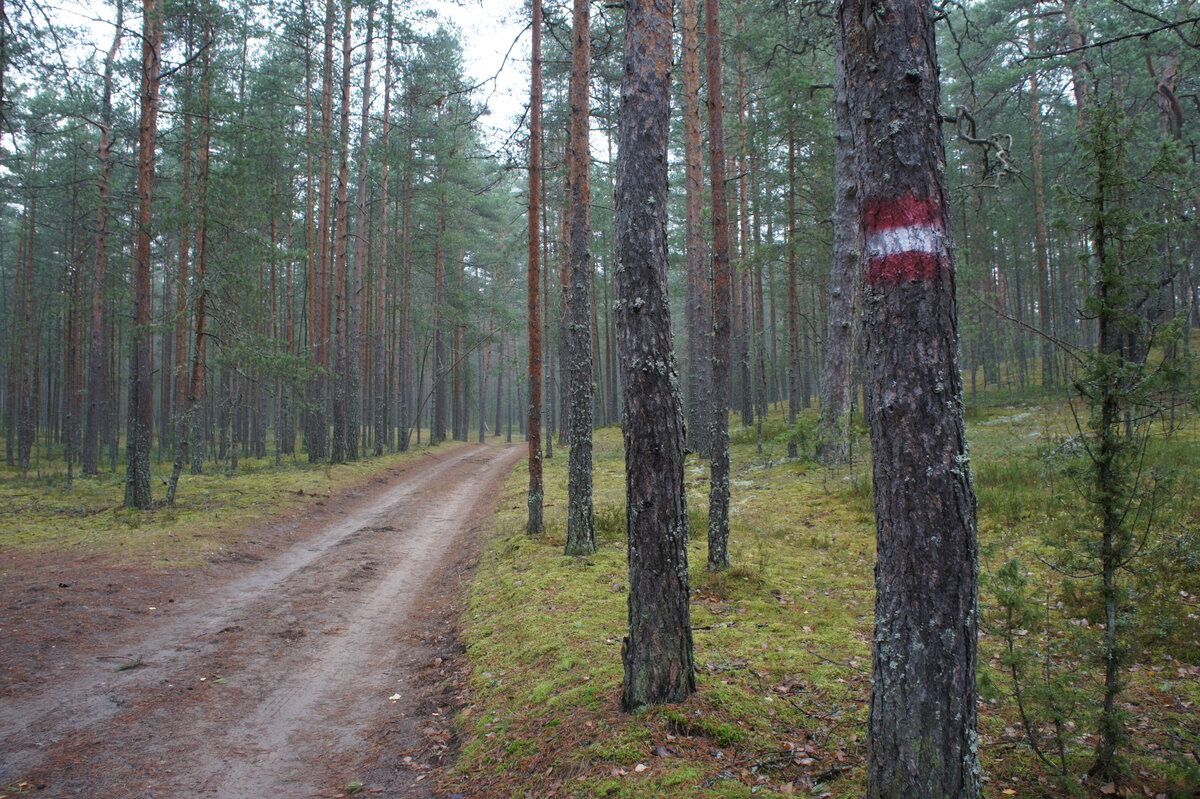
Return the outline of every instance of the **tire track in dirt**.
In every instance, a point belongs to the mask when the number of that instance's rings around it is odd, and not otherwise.
[[[221,797],[264,795],[287,797],[329,796],[362,769],[384,788],[374,795],[430,796],[416,774],[391,773],[363,759],[371,745],[363,738],[405,714],[443,710],[422,699],[429,689],[421,641],[432,638],[446,583],[464,567],[474,532],[493,509],[504,479],[521,454],[520,448],[468,445],[424,458],[369,500],[347,503],[342,517],[314,528],[298,542],[233,578],[182,601],[112,641],[104,653],[80,652],[56,676],[6,696],[0,710],[0,789],[22,775],[45,787],[38,796]],[[420,749],[421,723],[394,723],[389,748]],[[114,662],[138,654],[145,667],[113,673]]]

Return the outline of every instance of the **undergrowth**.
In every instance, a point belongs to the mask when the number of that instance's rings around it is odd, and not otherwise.
[[[833,469],[786,457],[787,427],[779,416],[764,424],[763,453],[757,453],[758,431],[746,428],[733,437],[731,571],[715,575],[704,571],[708,464],[690,455],[686,469],[691,535],[689,551],[698,692],[686,702],[630,715],[619,712],[622,638],[626,630],[623,458],[619,428],[597,430],[595,441],[598,553],[584,558],[565,558],[566,448],[546,463],[546,539],[533,541],[524,534],[526,472],[520,467],[510,478],[495,530],[486,544],[463,624],[471,672],[471,700],[458,722],[464,749],[449,788],[476,797],[691,797],[862,796],[865,790],[865,741],[873,609],[874,532],[869,462]],[[981,552],[980,727],[985,794],[1009,796],[1067,796],[1108,786],[1081,786],[1079,770],[1063,778],[1037,760],[1029,747],[1013,694],[1011,640],[1069,636],[1087,615],[1047,563],[1050,531],[1064,528],[1078,507],[1061,481],[1063,451],[1071,449],[1071,419],[1065,405],[976,406],[969,429],[979,510]],[[1125,697],[1136,717],[1132,757],[1138,785],[1152,796],[1192,796],[1200,753],[1200,630],[1197,620],[1198,571],[1178,567],[1199,557],[1200,451],[1196,422],[1154,445],[1155,462],[1175,465],[1177,504],[1163,513],[1159,569],[1145,571],[1140,648]],[[1048,632],[1022,627],[1004,632],[999,570],[1016,559]],[[1076,648],[1051,654],[1051,664],[1083,689],[1095,675],[1086,651]],[[1078,767],[1090,753],[1089,708],[1080,704],[1063,724]]]

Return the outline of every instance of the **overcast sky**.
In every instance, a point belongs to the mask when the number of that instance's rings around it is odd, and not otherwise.
[[[483,120],[485,139],[499,145],[510,137],[524,108],[529,89],[529,38],[524,4],[510,0],[416,0],[419,4],[434,10],[438,18],[430,23],[430,29],[439,21],[451,24],[463,33],[464,64],[469,80],[484,84],[475,97],[489,107],[491,114]],[[112,41],[115,10],[112,1],[64,0],[50,12],[57,23],[90,31],[91,45],[102,53]],[[126,29],[140,30],[140,3],[126,2]],[[127,36],[123,44],[126,49],[132,47],[136,37]],[[79,58],[87,57],[82,51]]]
[[[454,23],[463,32],[465,64],[469,74],[476,82],[497,77],[483,88],[478,97],[488,105],[493,114],[483,121],[489,129],[486,134],[490,140],[502,142],[510,136],[527,102],[529,87],[529,33],[525,29],[528,23],[522,3],[502,0],[426,0],[440,18]]]

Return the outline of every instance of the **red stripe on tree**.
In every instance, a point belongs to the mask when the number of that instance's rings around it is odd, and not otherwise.
[[[900,227],[919,225],[943,225],[945,217],[941,204],[933,198],[918,198],[910,196],[897,198],[876,198],[868,200],[864,206],[864,229],[869,233]]]
[[[942,254],[914,250],[871,258],[864,277],[866,283],[873,286],[898,284],[910,280],[934,280],[940,276],[946,260]]]

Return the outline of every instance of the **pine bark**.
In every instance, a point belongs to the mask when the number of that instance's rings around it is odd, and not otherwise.
[[[827,338],[821,377],[820,417],[817,447],[818,460],[827,464],[845,463],[850,449],[850,379],[858,324],[855,318],[858,289],[858,276],[862,245],[854,144],[846,82],[846,55],[843,42],[839,39],[835,61],[835,139],[833,239],[827,324]]]
[[[542,111],[541,41],[542,15],[541,0],[532,0],[532,17],[529,171],[527,308],[528,318],[528,377],[529,387],[527,423],[528,462],[529,480],[527,533],[532,536],[544,535],[541,435],[542,375],[542,328],[539,292],[540,276],[540,242]]]
[[[138,152],[138,199],[131,278],[132,284],[133,326],[130,353],[129,406],[127,420],[127,468],[124,505],[129,508],[148,509],[152,503],[150,480],[150,455],[153,433],[153,359],[151,345],[151,271],[152,205],[154,186],[158,105],[161,76],[161,12],[154,0],[144,0],[142,66]]]
[[[385,156],[382,160],[380,186],[379,234],[380,238],[378,280],[376,290],[374,350],[374,454],[381,455],[390,440],[388,381],[386,342],[387,323],[386,304],[390,285],[389,266],[389,243],[390,235],[388,215],[390,162],[389,145],[391,122],[391,84],[394,35],[393,27],[392,2],[388,1],[386,13],[386,39],[383,90],[383,105],[380,147]]]
[[[200,450],[193,445],[196,412],[203,396],[205,360],[205,334],[208,290],[206,285],[207,267],[207,200],[211,130],[210,103],[211,82],[209,52],[207,48],[202,58],[201,118],[197,162],[197,197],[198,221],[196,234],[194,283],[195,299],[193,312],[194,330],[190,369],[175,389],[181,397],[177,405],[177,440],[173,466],[166,494],[166,505],[173,505],[180,476],[191,456],[194,464],[193,473],[199,473]],[[206,40],[211,38],[213,29],[211,23],[205,23]],[[186,359],[186,341],[181,349]]]
[[[700,105],[699,11],[696,0],[681,0],[682,66],[686,209],[685,228],[687,289],[686,317],[688,349],[687,433],[689,447],[704,458],[711,454],[712,311],[711,276],[703,227],[703,205],[704,199]]]
[[[447,433],[448,399],[445,358],[445,278],[444,245],[446,226],[444,199],[439,198],[438,203],[435,251],[433,313],[433,363],[431,379],[434,381],[432,419],[430,429],[430,442],[435,443],[445,440]],[[444,175],[439,175],[439,182],[443,179]]]
[[[361,356],[365,321],[364,312],[364,278],[366,267],[369,222],[367,204],[368,146],[370,139],[369,113],[371,97],[371,73],[373,61],[374,24],[375,3],[368,5],[366,37],[364,45],[364,67],[361,102],[358,177],[355,206],[355,246],[350,304],[348,369],[347,378],[348,403],[347,408],[347,456],[349,460],[358,460],[362,433],[363,381]]]
[[[570,125],[568,148],[569,174],[569,246],[570,280],[566,324],[567,412],[566,427],[569,445],[567,538],[565,550],[567,555],[586,555],[596,551],[592,480],[593,379],[592,371],[591,304],[592,280],[590,201],[589,81],[591,60],[589,0],[575,0],[573,10],[573,60],[569,91]]]
[[[311,332],[314,342],[315,370],[316,375],[310,387],[310,414],[308,452],[310,462],[325,461],[329,455],[329,431],[327,412],[330,376],[329,337],[329,278],[331,258],[332,165],[333,157],[333,35],[335,16],[335,0],[326,0],[323,40],[319,188],[316,234],[316,257],[314,273],[314,285],[310,291]]]
[[[681,701],[696,690],[690,618],[687,549],[688,521],[683,480],[684,456],[683,418],[671,334],[667,287],[667,160],[671,85],[672,3],[629,0],[626,4],[626,46],[619,133],[616,220],[618,298],[616,308],[624,397],[629,584],[629,634],[621,647],[625,673],[621,704],[627,711],[649,704]]]
[[[729,414],[730,408],[732,285],[729,232],[729,205],[727,188],[719,8],[717,0],[705,0],[706,48],[708,90],[707,101],[709,133],[712,211],[713,338],[712,345],[712,398],[710,481],[707,569],[722,572],[730,567],[728,548],[730,492]]]
[[[981,791],[976,728],[977,561],[975,508],[962,421],[961,382],[956,360],[955,270],[946,201],[944,146],[942,138],[933,10],[927,0],[846,1],[839,11],[838,28],[846,52],[846,80],[865,239],[862,267],[864,318],[878,552],[872,686],[868,733],[868,797],[977,797]]]
[[[348,406],[350,402],[349,369],[349,342],[348,253],[349,222],[348,217],[350,87],[352,58],[351,36],[352,14],[352,0],[343,0],[344,16],[342,34],[342,71],[340,108],[338,185],[335,206],[333,299],[335,360],[333,385],[331,463],[344,463],[348,456]]]

